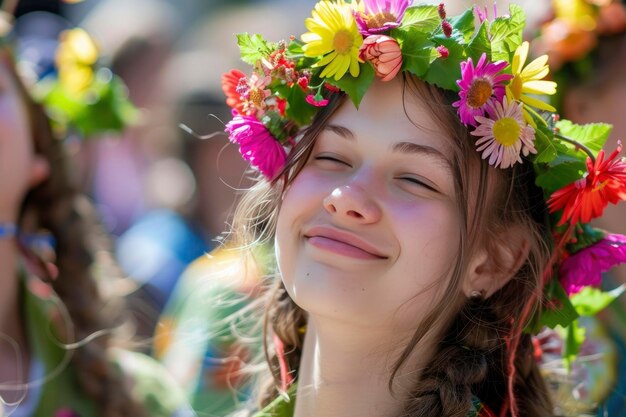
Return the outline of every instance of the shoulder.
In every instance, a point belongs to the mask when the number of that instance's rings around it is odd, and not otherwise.
[[[112,361],[126,377],[133,397],[144,406],[151,417],[193,416],[194,415],[187,403],[183,392],[165,368],[149,356],[143,354],[122,349],[116,348],[112,350]]]

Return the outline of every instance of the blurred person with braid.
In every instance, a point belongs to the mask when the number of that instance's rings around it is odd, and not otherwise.
[[[185,404],[183,396],[166,371],[150,358],[123,348],[131,342],[124,319],[122,298],[115,296],[119,274],[109,254],[108,241],[89,202],[70,178],[72,171],[63,141],[54,135],[42,106],[34,102],[17,74],[15,61],[5,31],[0,50],[0,385],[0,415],[32,417],[59,417],[174,416],[193,415]],[[10,18],[3,14],[4,31],[10,30]]]

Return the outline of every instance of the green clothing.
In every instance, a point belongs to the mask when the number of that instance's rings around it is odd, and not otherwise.
[[[262,355],[261,338],[261,319],[257,311],[249,308],[260,292],[259,283],[263,274],[253,262],[248,262],[239,250],[220,247],[208,255],[200,257],[189,266],[180,278],[159,320],[154,339],[154,355],[174,377],[186,393],[188,400],[199,415],[209,417],[223,417],[236,410],[251,396],[252,387],[249,378],[242,374],[244,364]],[[254,256],[263,256],[263,248],[258,248]]]
[[[26,329],[33,362],[38,361],[43,365],[43,381],[28,381],[34,386],[28,393],[37,399],[34,409],[30,417],[98,417],[97,405],[84,393],[77,378],[71,359],[73,350],[64,347],[60,341],[62,332],[69,330],[61,307],[61,302],[50,286],[33,277],[23,279],[22,295]],[[129,382],[131,395],[146,408],[146,414],[152,417],[190,416],[194,414],[185,405],[184,397],[167,372],[155,361],[144,355],[120,349],[111,349],[111,361],[124,376],[124,380]]]

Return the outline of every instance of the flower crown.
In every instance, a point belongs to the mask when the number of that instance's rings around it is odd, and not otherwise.
[[[349,3],[343,0],[320,0],[305,23],[308,31],[300,37],[275,43],[266,41],[259,35],[240,34],[237,38],[243,61],[254,66],[251,76],[235,69],[223,76],[222,87],[234,117],[225,127],[231,141],[239,145],[242,156],[271,181],[279,174],[301,128],[309,124],[319,109],[327,105],[329,95],[340,90],[357,106],[376,77],[388,82],[403,70],[426,82],[459,94],[453,105],[461,121],[476,138],[476,149],[494,168],[505,169],[519,163],[533,163],[536,175],[536,184],[543,189],[552,218],[556,246],[551,264],[544,276],[544,311],[532,320],[531,331],[537,331],[544,325],[564,328],[568,338],[566,361],[574,358],[585,335],[578,327],[577,318],[582,315],[594,315],[621,294],[625,288],[603,293],[599,288],[602,273],[618,263],[626,261],[626,237],[593,229],[587,223],[600,216],[607,205],[626,199],[626,161],[618,157],[621,145],[607,156],[602,148],[611,131],[610,125],[600,123],[581,126],[559,118],[555,109],[544,100],[556,92],[557,83],[543,79],[550,73],[545,55],[528,62],[529,44],[521,41],[526,17],[519,6],[511,5],[508,14],[490,18],[486,10],[470,9],[457,16],[448,16],[444,5],[411,5],[409,0],[363,0]]]

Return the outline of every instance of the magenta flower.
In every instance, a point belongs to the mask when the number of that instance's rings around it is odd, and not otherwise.
[[[277,175],[284,166],[286,161],[286,153],[282,145],[274,138],[263,124],[254,117],[234,114],[234,118],[226,125],[225,131],[229,133],[229,137],[230,141],[239,145],[239,150],[244,159],[248,161],[252,166],[256,168],[266,177],[271,180]]]
[[[363,0],[364,11],[359,11],[355,13],[355,19],[360,33],[365,36],[383,33],[399,26],[404,16],[405,11],[413,0]]]
[[[316,107],[324,107],[329,104],[329,100],[328,99],[324,99],[323,96],[319,95],[320,94],[312,95],[314,94],[310,94],[305,97],[306,102]]]
[[[559,271],[560,281],[568,295],[576,294],[582,290],[585,286],[600,286],[602,273],[621,263],[626,263],[626,236],[617,234],[607,234],[602,240],[575,253],[563,261]]]
[[[475,67],[471,57],[461,63],[461,79],[456,81],[461,90],[459,94],[460,99],[451,105],[458,108],[458,113],[462,122],[466,125],[476,126],[475,116],[484,116],[489,102],[495,98],[498,102],[502,102],[502,99],[505,93],[505,83],[514,77],[510,74],[501,74],[500,72],[509,65],[506,61],[500,61],[493,63],[487,61],[487,55],[483,53]]]

